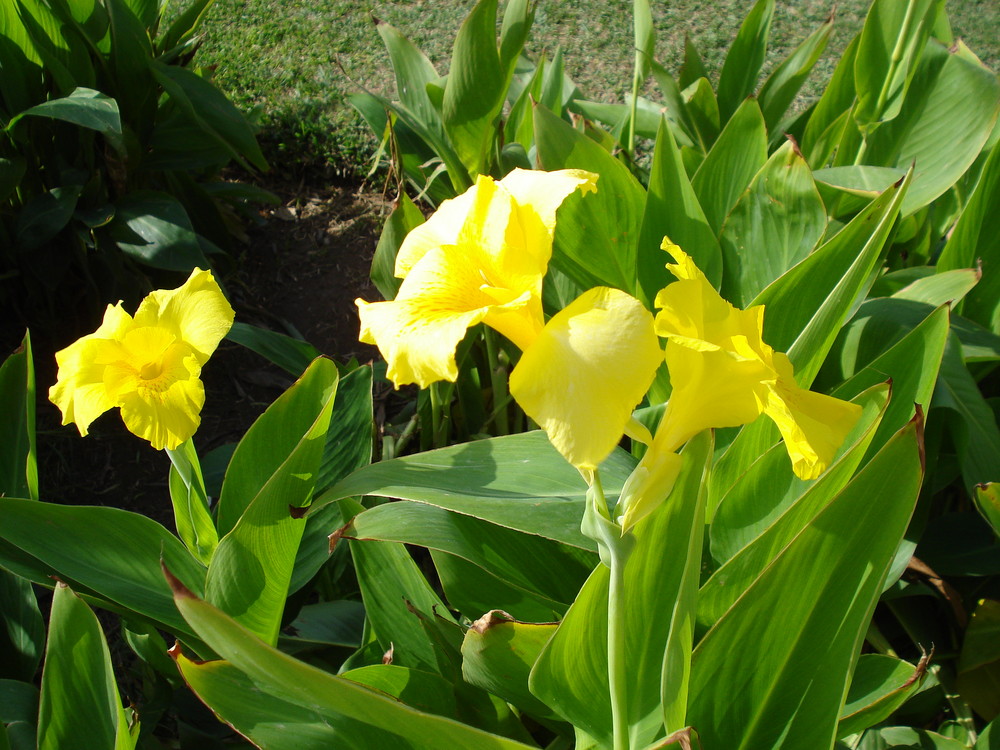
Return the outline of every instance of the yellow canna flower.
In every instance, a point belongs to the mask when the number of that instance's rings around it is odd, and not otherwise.
[[[455,348],[470,326],[483,322],[498,331],[524,351],[539,334],[544,326],[541,303],[542,283],[551,256],[556,211],[565,198],[578,189],[584,192],[596,190],[597,175],[579,170],[543,171],[515,170],[498,182],[487,176],[479,176],[475,185],[459,197],[445,202],[425,223],[408,233],[397,256],[395,274],[404,280],[394,301],[370,303],[357,299],[361,324],[360,341],[377,345],[388,363],[387,377],[397,385],[416,383],[423,388],[438,380],[456,380]]]
[[[663,355],[653,326],[653,317],[638,300],[619,290],[600,287],[586,292],[552,318],[529,348],[524,351],[510,378],[510,392],[528,415],[545,430],[551,442],[572,465],[583,470],[595,470],[620,440],[635,407],[642,399],[651,384]]]
[[[58,368],[57,383],[49,390],[49,399],[62,410],[64,425],[74,422],[84,437],[94,419],[113,407],[119,407],[127,429],[149,442],[157,449],[174,449],[193,435],[199,424],[205,396],[199,376],[203,366],[232,325],[234,313],[210,271],[195,269],[185,283],[177,289],[153,291],[142,301],[133,318],[123,308],[121,302],[107,307],[101,327],[56,354]]]
[[[791,459],[794,473],[802,479],[816,479],[826,468],[862,412],[857,405],[798,387],[789,358],[762,341],[763,305],[740,311],[722,298],[690,258],[678,247],[665,238],[662,245],[678,262],[667,266],[678,279],[659,292],[654,303],[660,310],[655,319],[656,333],[668,339],[665,354],[672,386],[671,396],[651,446],[621,493],[620,506],[625,530],[653,509],[669,493],[680,467],[675,451],[697,433],[709,428],[737,426],[750,423],[764,412],[777,424]]]

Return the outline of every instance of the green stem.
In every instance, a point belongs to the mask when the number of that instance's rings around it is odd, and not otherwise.
[[[621,544],[620,528],[616,539],[613,531],[605,536],[604,540],[608,550],[610,575],[608,609],[608,675],[611,703],[614,750],[630,750],[629,725],[627,709],[627,688],[625,616],[626,612],[625,589],[625,569],[630,545]],[[598,509],[605,518],[610,516],[599,473],[595,472],[592,488]]]
[[[445,411],[448,406],[450,399],[446,397],[447,391],[444,386],[449,385],[437,382],[431,384],[429,388],[431,401],[432,435],[432,443],[435,448],[445,447],[447,443],[447,428],[448,420]]]
[[[506,405],[508,398],[506,373],[500,362],[499,355],[500,354],[495,332],[485,325],[483,328],[487,351],[487,356],[490,373],[491,387],[498,434],[503,435],[510,434],[510,427]]]

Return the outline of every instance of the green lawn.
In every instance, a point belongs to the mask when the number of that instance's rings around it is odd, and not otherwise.
[[[217,81],[244,109],[257,109],[264,143],[273,162],[327,165],[346,175],[359,171],[372,150],[372,139],[344,97],[361,86],[379,92],[392,91],[391,71],[381,41],[371,22],[370,13],[396,26],[420,46],[443,73],[446,69],[452,40],[474,0],[399,0],[374,4],[352,0],[216,0],[205,25],[206,39],[199,56],[201,63],[216,66]],[[630,85],[632,57],[631,0],[540,0],[528,49],[534,56],[562,46],[568,72],[588,98],[619,101]],[[686,34],[696,41],[711,71],[717,69],[750,4],[747,0],[718,0],[712,3],[677,0],[670,2],[652,1],[657,33],[657,58],[673,71],[679,64]],[[948,6],[953,29],[994,71],[1000,61],[1000,4],[995,0],[954,0]],[[832,2],[779,0],[772,30],[769,60],[780,60],[829,14]],[[835,34],[805,93],[819,90],[847,42],[860,29],[868,4],[865,0],[838,1]]]

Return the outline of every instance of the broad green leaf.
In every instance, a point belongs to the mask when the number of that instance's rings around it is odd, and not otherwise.
[[[375,285],[386,300],[394,300],[402,280],[395,276],[395,260],[398,250],[406,236],[410,231],[424,222],[424,216],[404,191],[396,201],[393,210],[384,223],[372,263],[370,276]]]
[[[34,723],[38,716],[39,692],[37,687],[30,682],[6,679],[0,679],[0,724],[8,724],[19,721],[30,722]]]
[[[958,658],[956,686],[962,698],[981,716],[991,721],[1000,714],[1000,693],[997,689],[1000,684],[1000,601],[993,599],[981,599],[971,617],[963,639],[962,648]]]
[[[121,198],[116,204],[114,221],[109,227],[111,236],[122,251],[145,264],[156,268],[175,271],[188,272],[195,268],[210,268],[183,204],[169,193],[154,191],[134,191]]]
[[[968,169],[980,153],[996,123],[1000,109],[1000,79],[989,70],[954,54],[933,40],[927,46],[915,75],[908,95],[897,117],[871,134],[864,157],[868,164],[905,169],[913,165],[914,172],[913,183],[903,203],[902,216],[908,216],[929,203],[950,188]]]
[[[643,189],[625,166],[588,137],[542,107],[536,107],[534,114],[535,140],[540,166],[548,171],[569,168],[585,169],[599,174],[596,193],[582,195],[578,192],[566,199],[559,210],[551,264],[585,288],[604,285],[635,292],[636,246],[639,238],[645,197]]]
[[[439,80],[440,77],[433,65],[423,52],[392,26],[375,18],[376,28],[389,54],[395,78],[397,95],[407,110],[413,113],[424,127],[437,131],[440,135],[444,134],[440,114],[427,93],[427,84]]]
[[[807,160],[815,170],[826,166],[832,155],[833,150],[840,141],[839,133],[846,125],[855,128],[850,112],[855,99],[854,66],[860,36],[855,36],[848,45],[837,64],[831,77],[810,116],[802,136],[801,147]]]
[[[177,607],[203,640],[217,653],[246,675],[267,694],[313,711],[329,722],[352,719],[396,735],[420,748],[473,747],[489,750],[521,750],[530,746],[467,726],[452,720],[419,711],[381,693],[294,659],[267,645],[231,618],[173,581]]]
[[[32,681],[41,658],[45,636],[44,624],[32,586],[28,580],[0,567],[0,653],[5,654],[4,662],[0,667],[0,679]],[[0,723],[14,721],[0,717]],[[0,705],[4,699],[0,694]]]
[[[699,624],[705,630],[716,621],[795,535],[847,484],[860,464],[884,415],[889,401],[890,387],[882,384],[865,391],[855,400],[863,409],[862,415],[826,472],[815,483],[794,477],[784,444],[777,443],[751,465],[719,503],[709,530],[713,559],[724,563],[702,587],[699,602]]]
[[[124,0],[105,0],[104,5],[108,11],[110,52],[108,56],[108,65],[114,78],[115,96],[124,123],[142,139],[148,136],[148,129],[152,127],[159,93],[151,66],[158,64],[154,61],[150,37],[147,29]],[[220,92],[219,97],[225,98]]]
[[[965,743],[955,739],[947,737],[935,732],[907,727],[886,727],[879,731],[880,738],[886,743],[885,747],[889,749],[910,750],[915,747],[921,750],[967,750]]]
[[[873,129],[881,123],[893,120],[899,113],[928,38],[938,0],[914,0],[904,3],[887,0],[875,0],[868,13],[860,37],[854,65],[854,81],[857,97],[853,117],[862,129]]]
[[[737,307],[744,307],[772,282],[809,255],[825,233],[827,222],[826,211],[813,179],[811,171],[793,141],[788,141],[772,155],[753,179],[728,216],[719,239],[725,261],[725,276],[722,289],[725,297]]]
[[[279,333],[238,321],[236,321],[226,336],[228,340],[233,341],[259,354],[288,372],[297,378],[303,374],[311,362],[320,356],[320,352],[307,342]]]
[[[687,702],[696,587],[701,563],[701,543],[704,533],[704,481],[713,445],[709,432],[690,441],[683,452],[684,465],[673,491],[663,504],[633,529],[635,544],[626,563],[623,613],[626,643],[626,671],[629,676],[626,700],[632,747],[646,747],[662,730],[664,722],[684,721],[684,709]],[[610,571],[603,565],[597,566],[534,666],[530,678],[531,691],[555,711],[601,743],[610,744],[612,730],[607,656]]]
[[[692,185],[710,225],[717,235],[721,232],[727,217],[754,177],[767,161],[767,142],[766,129],[760,109],[755,99],[744,101],[728,122],[692,179]]]
[[[832,11],[823,24],[794,49],[791,54],[775,67],[760,89],[758,99],[771,140],[781,134],[774,132],[775,126],[779,124],[826,47],[833,28],[834,16]]]
[[[975,750],[997,750],[1000,746],[1000,721],[994,719],[980,735],[978,740],[975,746]]]
[[[496,22],[497,0],[479,0],[462,24],[455,41],[449,73],[445,86],[442,110],[444,126],[470,176],[485,172],[496,133],[495,121],[505,100],[506,71],[502,70],[496,42]]]
[[[859,657],[838,723],[837,736],[842,737],[862,731],[885,720],[910,697],[919,690],[925,676],[927,663],[923,660],[916,666],[895,658],[879,654],[864,654]]]
[[[138,739],[139,722],[130,725],[130,719],[122,705],[115,680],[107,644],[97,618],[86,604],[66,584],[60,583],[55,587],[49,625],[49,636],[42,679],[38,726],[39,750],[88,750],[95,747],[131,750]]]
[[[695,43],[687,33],[685,36],[683,61],[678,76],[678,84],[683,90],[699,79],[709,79],[710,75],[703,62],[701,55]]]
[[[842,324],[858,299],[863,299],[885,250],[885,243],[898,213],[909,182],[905,179],[886,191],[839,232],[804,260],[768,286],[752,302],[765,305],[764,340],[776,350],[787,352],[796,370],[796,378],[800,385],[809,386],[818,371]]]
[[[314,501],[310,513],[316,512],[326,505],[346,497],[371,495],[423,502],[527,533],[534,534],[588,550],[596,549],[594,543],[579,531],[584,508],[586,484],[575,469],[553,448],[542,430],[472,442],[371,464],[344,478]],[[602,481],[609,496],[619,492],[636,461],[622,451],[615,451],[601,466]]]
[[[681,92],[681,98],[700,143],[705,151],[709,150],[719,137],[721,126],[719,108],[715,93],[708,79],[703,77],[698,79]]]
[[[898,291],[892,294],[892,298],[908,300],[925,303],[936,307],[945,304],[952,306],[960,302],[970,291],[974,289],[981,279],[982,274],[976,269],[970,268],[945,271],[916,280]]]
[[[950,409],[957,416],[953,424],[952,437],[958,451],[963,485],[968,492],[972,494],[974,486],[984,482],[1000,481],[1000,431],[995,413],[984,397],[979,387],[961,358],[961,346],[956,336],[952,333],[945,348],[932,406]]]
[[[15,243],[21,251],[32,251],[54,238],[65,228],[72,218],[83,189],[82,185],[68,185],[37,193],[28,199],[18,213],[15,231]]]
[[[977,507],[982,515],[992,527],[995,533],[1000,537],[1000,483],[992,482],[978,485],[974,490],[974,497]]]
[[[987,160],[978,183],[939,258],[936,266],[939,272],[972,267],[981,260],[984,277],[980,284],[957,309],[965,316],[1000,334],[1000,224],[1000,216],[995,208],[1000,202],[1000,147],[994,146]]]
[[[214,0],[193,0],[173,19],[164,33],[156,40],[157,46],[161,52],[169,52],[175,48],[186,43],[197,31],[205,15],[214,3]]]
[[[737,750],[778,746],[809,748],[832,747],[841,704],[869,621],[895,553],[910,520],[922,479],[921,424],[916,419],[901,430],[882,451],[816,518],[791,541],[699,643],[693,655],[688,724],[697,727],[705,747],[725,747]]]
[[[664,98],[661,108],[664,110],[661,116],[665,118],[673,133],[676,142],[682,146],[693,146],[697,136],[696,131],[690,117],[678,83],[662,65],[653,60],[652,65],[652,73]],[[702,143],[701,147],[703,151],[708,151],[709,145]]]
[[[22,112],[11,120],[7,127],[8,132],[23,118],[28,116],[45,117],[71,123],[100,132],[121,157],[126,154],[117,102],[112,98],[92,89],[80,87],[75,89],[66,97],[50,100]]]
[[[0,157],[0,200],[6,201],[11,194],[17,188],[25,174],[26,170],[26,160],[21,156],[15,156],[11,158]]]
[[[475,621],[466,633],[462,646],[462,674],[466,681],[504,699],[526,713],[548,719],[558,718],[545,704],[532,695],[528,687],[529,674],[541,651],[557,628],[557,623],[528,623],[511,619],[505,612],[494,610]]]
[[[570,604],[596,560],[568,554],[561,545],[545,538],[526,534],[422,503],[401,502],[379,505],[356,516],[343,534],[348,537],[369,540],[393,541],[435,549],[455,555],[475,564],[510,584],[564,605]]]
[[[41,0],[17,0],[5,4],[5,12],[17,16],[28,36],[35,55],[41,62],[47,77],[52,76],[56,95],[65,95],[78,86],[93,88],[95,84],[95,73],[86,44],[78,44],[74,34],[64,34],[64,21],[57,16],[52,5]],[[45,99],[44,94],[39,90],[37,100]],[[29,59],[35,58],[29,54]]]
[[[214,84],[187,68],[154,62],[152,70],[156,80],[165,90],[174,104],[202,131],[216,139],[228,152],[231,156],[249,170],[257,169],[265,171],[270,167],[261,152],[248,120]]]
[[[317,480],[338,383],[337,369],[331,360],[319,357],[294,384],[255,422],[236,449],[228,469],[218,505],[217,528],[222,535],[209,566],[206,584],[206,597],[268,643],[275,643],[298,549],[306,523],[298,509],[308,504]]]
[[[745,99],[753,93],[766,53],[769,34],[775,6],[774,0],[757,0],[743,22],[728,52],[719,76],[718,90],[719,108],[723,121],[728,121],[743,103]]]
[[[175,525],[179,536],[193,556],[205,565],[209,564],[218,542],[218,535],[212,518],[199,459],[192,440],[188,439],[176,449],[167,451],[171,461],[168,484],[174,511]]]
[[[46,569],[78,590],[82,587],[120,606],[134,611],[162,624],[163,628],[179,635],[191,632],[174,607],[169,590],[158,567],[162,558],[186,585],[197,591],[203,589],[206,569],[193,558],[180,541],[163,527],[147,517],[110,507],[71,506],[0,497],[0,515],[4,520],[0,530],[0,537],[41,561]],[[43,527],[47,533],[37,533]],[[52,584],[43,578],[40,582]]]
[[[359,750],[366,747],[389,746],[416,750],[416,746],[387,731],[352,718],[324,713],[277,696],[260,687],[255,681],[227,661],[200,662],[190,659],[178,650],[172,654],[183,677],[192,691],[224,721],[263,750],[287,750],[291,744],[298,750],[325,750],[332,747],[345,747]]]
[[[38,499],[38,482],[35,434],[35,382],[30,333],[26,331],[21,344],[0,366],[0,495]]]
[[[364,365],[340,378],[331,416],[331,427],[327,434],[313,496],[317,496],[355,470],[370,463],[372,454],[372,369]],[[329,536],[332,530],[343,525],[345,521],[339,506],[331,505],[321,511],[308,513],[293,572],[289,591],[297,591],[310,581],[330,557]]]
[[[647,307],[651,307],[657,293],[674,279],[666,269],[667,255],[660,248],[663,238],[668,237],[694,259],[697,265],[714,285],[719,285],[722,275],[722,258],[718,240],[707,221],[688,177],[672,132],[663,118],[657,136],[637,251],[636,270],[636,287]]]
[[[362,645],[365,616],[364,606],[360,601],[350,600],[328,600],[305,605],[299,611],[295,619],[284,630],[291,635],[283,633],[279,641],[281,649],[287,653],[293,653],[301,648],[318,645],[357,648]]]
[[[509,86],[511,78],[528,36],[533,19],[535,7],[527,0],[510,0],[505,4],[500,33],[499,53],[501,69],[505,72],[505,84]]]

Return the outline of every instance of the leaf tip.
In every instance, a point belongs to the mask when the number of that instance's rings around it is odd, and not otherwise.
[[[196,595],[170,571],[162,557],[160,563],[162,571],[175,598],[180,598],[197,599]]]
[[[511,615],[503,610],[495,609],[487,613],[472,623],[470,629],[481,635],[485,634],[491,628],[502,624],[515,621]]]

